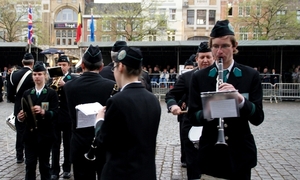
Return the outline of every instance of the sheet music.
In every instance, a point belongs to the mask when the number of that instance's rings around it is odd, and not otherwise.
[[[97,114],[99,110],[103,107],[100,103],[96,102],[94,103],[89,103],[77,105],[75,108],[77,111],[77,127],[75,128],[82,128],[94,126],[96,119]]]
[[[212,118],[227,117],[237,117],[238,115],[237,110],[236,106],[237,108],[236,100],[234,99],[224,99],[226,100],[212,101],[211,101],[209,105],[210,107],[211,112],[211,116]]]

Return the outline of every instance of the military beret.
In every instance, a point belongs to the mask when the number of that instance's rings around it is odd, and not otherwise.
[[[44,63],[41,61],[37,61],[34,66],[33,69],[34,72],[46,71],[46,69]]]
[[[208,42],[201,42],[199,46],[198,47],[197,53],[198,52],[202,53],[201,52],[203,53],[207,52],[211,52],[211,50],[208,46]]]
[[[83,56],[83,59],[91,63],[96,63],[102,61],[102,55],[100,50],[98,46],[94,46],[90,45],[88,49],[86,51]]]
[[[119,51],[115,62],[121,62],[127,66],[132,68],[137,69],[141,68],[142,64],[143,57],[141,52],[140,49],[131,47],[124,47],[119,50],[121,51]]]
[[[186,63],[185,61],[184,66],[192,66],[190,65],[194,66],[194,62],[188,59],[187,61],[186,59]]]
[[[187,61],[191,61],[194,62],[195,60],[196,55],[194,54],[192,54]]]
[[[69,62],[69,57],[65,55],[61,55],[58,60],[57,62],[65,62],[69,63],[70,61]]]
[[[24,60],[34,60],[34,58],[32,54],[30,53],[25,53],[23,59]]]
[[[124,41],[116,41],[114,45],[113,46],[111,51],[116,52],[118,52],[122,47],[126,47],[127,45],[128,44]]]
[[[232,26],[229,22],[228,20],[223,20],[221,21],[217,21],[211,32],[210,37],[220,37],[228,35],[234,35],[234,30]]]

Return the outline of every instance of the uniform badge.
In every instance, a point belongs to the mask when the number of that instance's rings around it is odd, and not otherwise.
[[[42,109],[46,110],[45,111],[49,110],[49,102],[42,102],[41,105]]]
[[[126,56],[127,54],[125,50],[123,50],[119,52],[118,56],[118,60],[123,60]]]

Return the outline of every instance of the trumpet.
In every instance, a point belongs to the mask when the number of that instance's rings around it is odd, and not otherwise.
[[[59,87],[59,85],[58,85],[61,80],[63,77],[62,76],[54,79],[53,77],[52,85],[51,83],[50,88],[55,89],[53,90],[58,91]]]
[[[226,145],[227,147],[227,143],[225,142],[224,127],[224,122],[223,118],[220,117],[219,119],[218,132],[218,137],[217,141],[215,145]],[[218,91],[219,87],[223,82],[223,60],[221,57],[218,62],[218,74],[217,78],[216,91]]]
[[[97,148],[95,141],[95,137],[92,142],[91,146],[88,152],[84,154],[84,157],[88,160],[92,161],[96,160],[95,152]]]

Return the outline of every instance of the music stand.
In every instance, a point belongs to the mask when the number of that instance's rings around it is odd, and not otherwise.
[[[59,66],[55,67],[52,67],[48,68],[48,71],[49,75],[51,78],[56,77],[60,77],[64,76],[63,71],[62,73],[62,68]]]

